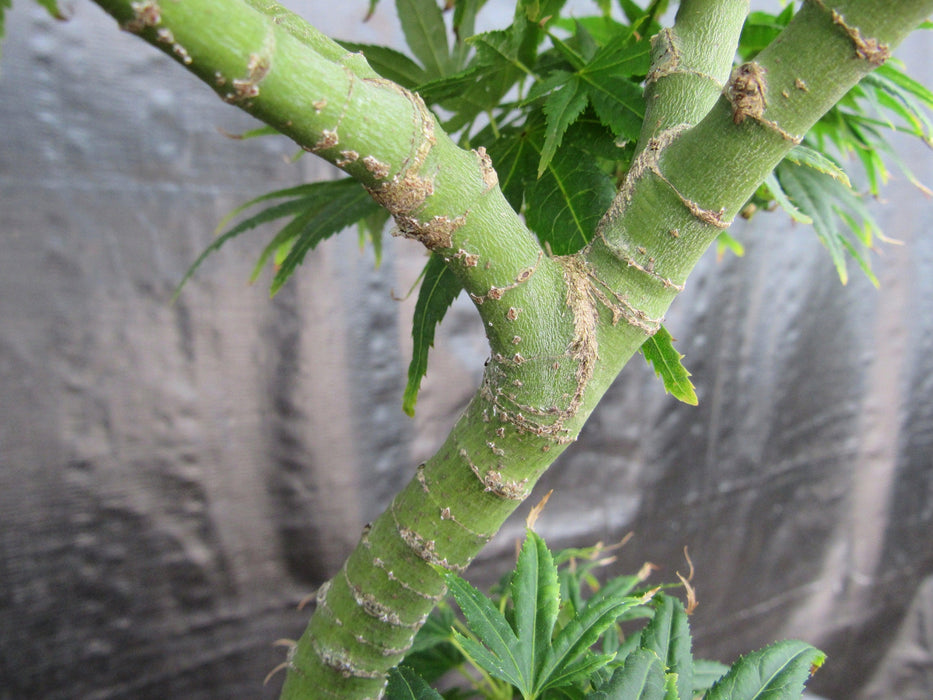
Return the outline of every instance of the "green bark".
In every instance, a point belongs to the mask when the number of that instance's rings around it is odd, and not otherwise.
[[[365,529],[360,543],[336,577],[317,594],[317,608],[303,637],[289,649],[283,698],[379,698],[387,670],[401,659],[428,613],[444,593],[443,570],[463,570],[530,491],[543,472],[576,437],[586,419],[628,358],[650,337],[699,258],[782,157],[828,108],[933,10],[933,0],[879,3],[868,0],[815,0],[807,3],[784,34],[752,64],[728,75],[748,1],[685,0],[673,28],[655,40],[655,60],[647,89],[648,109],[637,156],[624,185],[590,245],[578,255],[550,258],[504,199],[486,153],[461,150],[446,136],[419,97],[377,76],[359,55],[351,54],[272,2],[232,0],[98,1],[118,21],[192,70],[230,103],[238,105],[357,178],[394,216],[401,233],[442,254],[476,304],[492,348],[482,385],[437,454],[424,464],[383,515]]]

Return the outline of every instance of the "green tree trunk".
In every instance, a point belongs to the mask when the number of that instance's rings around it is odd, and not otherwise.
[[[816,121],[933,10],[933,1],[810,0],[778,40],[749,64],[731,70],[738,35],[748,8],[747,0],[684,0],[673,28],[658,35],[646,90],[647,112],[636,157],[623,186],[589,246],[575,256],[548,256],[502,196],[493,165],[484,151],[463,151],[452,142],[418,96],[378,76],[359,54],[351,54],[275,3],[261,0],[97,0],[126,30],[137,33],[190,69],[219,94],[357,178],[394,217],[399,231],[443,256],[477,306],[492,349],[482,384],[437,454],[417,468],[414,477],[379,518],[365,527],[359,544],[335,578],[320,589],[308,629],[289,651],[283,698],[378,698],[388,669],[399,662],[429,612],[444,594],[443,571],[463,571],[579,431],[623,365],[654,332],[697,261],[764,179]]]

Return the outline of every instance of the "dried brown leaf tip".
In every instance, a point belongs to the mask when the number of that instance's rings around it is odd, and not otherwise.
[[[540,516],[550,497],[553,492],[553,488],[531,509],[526,519],[526,528],[533,530],[536,522]]]
[[[694,566],[689,554],[687,546],[684,546],[684,555],[688,564],[689,570],[688,574],[685,578],[680,572],[675,572],[678,577],[685,588],[687,599],[687,604],[685,609],[686,615],[691,615],[698,605],[695,588],[691,584],[694,574]]]

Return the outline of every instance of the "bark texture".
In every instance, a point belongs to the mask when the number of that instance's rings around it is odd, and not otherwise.
[[[335,550],[340,550],[339,540],[335,543],[330,535],[320,536],[321,544],[315,544],[313,534],[307,524],[318,518],[318,512],[333,507],[332,492],[360,479],[355,469],[338,471],[324,467],[308,486],[307,463],[321,462],[327,464],[338,462],[343,465],[369,461],[359,456],[354,459],[353,450],[343,454],[324,453],[319,459],[302,450],[330,449],[343,443],[346,450],[346,435],[337,431],[329,438],[316,440],[313,445],[304,445],[299,437],[305,421],[316,418],[301,406],[311,405],[302,394],[301,382],[313,382],[315,378],[308,375],[312,366],[332,355],[330,352],[340,347],[342,333],[328,333],[324,341],[308,341],[308,333],[294,321],[301,308],[305,313],[311,313],[309,304],[281,302],[274,322],[261,322],[262,305],[257,302],[254,323],[259,324],[261,330],[254,335],[253,343],[261,344],[273,339],[282,352],[276,352],[270,376],[274,378],[274,406],[266,410],[275,417],[275,428],[262,425],[246,416],[221,419],[210,412],[225,404],[219,384],[207,383],[220,398],[204,407],[196,408],[200,401],[193,395],[192,387],[202,385],[208,372],[204,363],[212,363],[215,376],[224,376],[229,371],[228,363],[204,355],[211,343],[223,348],[224,341],[206,331],[194,331],[193,328],[202,328],[203,316],[192,319],[185,311],[160,306],[159,289],[168,289],[177,277],[171,274],[178,267],[186,264],[197,246],[183,245],[167,258],[175,262],[166,262],[161,270],[151,270],[151,260],[127,267],[123,260],[133,260],[129,247],[132,242],[117,238],[117,244],[107,244],[107,238],[97,239],[91,233],[97,227],[88,225],[80,230],[67,227],[60,237],[72,244],[56,251],[55,239],[37,249],[26,236],[27,232],[40,228],[55,229],[54,217],[49,210],[36,209],[28,204],[10,210],[21,212],[10,224],[13,240],[19,240],[26,260],[34,259],[37,266],[51,265],[56,272],[52,277],[56,284],[64,286],[59,295],[58,289],[44,288],[39,290],[39,298],[49,298],[48,308],[61,309],[38,329],[36,319],[24,309],[28,308],[25,296],[36,279],[22,271],[29,267],[10,268],[4,276],[16,290],[27,290],[2,297],[9,300],[4,317],[19,319],[14,328],[26,328],[25,334],[16,333],[8,342],[10,348],[6,367],[12,367],[12,362],[19,370],[10,369],[7,376],[16,378],[12,385],[19,387],[19,394],[34,396],[24,378],[30,376],[31,359],[46,337],[55,337],[55,356],[60,360],[51,363],[54,373],[41,379],[47,398],[46,405],[55,408],[55,420],[44,420],[37,416],[35,420],[25,420],[25,409],[18,408],[9,425],[21,426],[12,431],[3,443],[18,446],[9,453],[19,464],[33,464],[31,473],[36,477],[26,493],[35,493],[38,500],[30,501],[29,498],[12,503],[4,511],[11,518],[11,532],[45,532],[49,536],[58,531],[56,527],[46,527],[38,514],[47,512],[44,504],[61,503],[55,512],[67,513],[75,517],[68,529],[69,536],[77,537],[83,526],[92,532],[76,541],[78,546],[70,551],[86,552],[91,561],[78,569],[65,569],[79,574],[68,574],[65,589],[78,602],[77,609],[93,617],[93,608],[82,592],[87,587],[106,597],[107,585],[113,584],[113,596],[137,579],[142,584],[147,579],[149,569],[139,568],[140,577],[129,576],[129,569],[120,564],[119,551],[110,550],[110,555],[117,558],[111,562],[105,555],[100,562],[95,557],[93,544],[109,540],[123,542],[124,532],[140,533],[134,541],[146,541],[154,537],[151,559],[163,561],[168,558],[165,566],[156,567],[156,581],[173,570],[171,563],[177,560],[180,572],[174,583],[168,581],[164,590],[129,606],[126,616],[121,617],[120,619],[107,618],[118,627],[123,617],[133,618],[142,608],[136,606],[156,605],[156,601],[167,610],[188,610],[190,613],[177,618],[189,622],[203,613],[205,619],[220,613],[236,620],[236,613],[230,613],[230,606],[244,605],[243,586],[250,590],[257,584],[243,567],[243,556],[234,554],[237,546],[248,548],[259,561],[269,561],[269,580],[274,579],[272,562],[279,561],[279,555],[257,554],[270,544],[276,542],[289,553],[281,556],[298,580],[316,579],[321,575],[311,570],[305,558],[295,555],[295,546],[306,547],[309,553],[319,553],[322,546],[333,544]],[[217,193],[198,189],[199,178],[192,177],[185,193],[168,185],[176,175],[186,182],[183,165],[186,159],[196,158],[198,145],[190,136],[172,143],[171,135],[179,133],[171,95],[155,94],[149,124],[160,125],[166,120],[169,126],[163,127],[169,137],[149,146],[155,151],[138,159],[152,167],[154,163],[162,163],[168,175],[155,175],[155,186],[147,180],[144,187],[128,192],[121,174],[111,180],[108,191],[126,197],[136,205],[133,209],[138,221],[134,221],[134,229],[151,226],[153,221],[158,222],[158,231],[172,225],[171,218],[166,222],[165,208],[154,203],[160,201],[157,196],[163,190],[188,203],[189,208],[202,207],[208,201],[208,212],[215,221],[214,200]],[[220,457],[221,453],[231,448],[224,435],[237,434],[247,420],[247,434],[265,436],[258,439],[266,446],[277,468],[271,471],[271,482],[261,475],[248,478],[236,488],[231,484],[224,465],[244,461],[243,456]],[[7,170],[24,167],[19,163],[36,162],[45,163],[56,158],[62,158],[59,162],[71,163],[55,153],[71,153],[81,167],[90,167],[90,160],[100,160],[101,153],[88,150],[80,127],[59,129],[60,125],[53,122],[48,127],[52,134],[58,134],[58,144],[72,144],[71,150],[48,151],[50,156],[40,155],[20,161],[19,155],[26,150],[31,139],[13,140],[8,162],[16,164]],[[127,366],[124,377],[131,375],[142,383],[142,391],[163,397],[154,407],[149,404],[133,408],[139,402],[139,394],[114,404],[111,392],[116,392],[123,380],[112,364],[96,365],[83,358],[97,356],[111,358],[118,353],[123,356],[128,345],[139,347],[131,356],[140,358]],[[221,545],[223,534],[246,529],[241,505],[248,500],[248,495],[267,490],[276,496],[272,501],[257,509],[262,512],[273,511],[272,533],[256,530],[248,537],[245,535],[233,539],[237,543],[232,549]],[[165,461],[150,461],[150,455],[161,451],[142,447],[151,434],[150,426],[169,420],[162,417],[163,411],[171,413],[166,407],[178,404],[188,404],[187,413],[171,418],[171,424],[162,428],[168,445],[172,435],[189,435],[177,453],[174,447],[164,454]],[[74,178],[66,178],[61,172],[45,183],[54,197],[66,197],[69,206],[79,210],[84,198]],[[142,290],[150,314],[139,327],[119,321],[114,324],[120,331],[109,331],[98,337],[89,330],[96,327],[108,328],[107,319],[138,318],[135,311],[130,311],[129,300]],[[176,329],[161,339],[166,346],[158,358],[152,358],[146,347],[149,341],[145,339],[150,323]],[[36,444],[58,445],[56,456],[48,461],[61,464],[61,472],[38,470],[38,465],[46,463],[45,459],[30,459],[30,451]],[[208,458],[199,451],[204,448],[200,430],[218,428],[219,442],[214,446],[216,460],[211,467],[204,466]],[[169,670],[162,674],[150,672],[126,681],[126,687],[146,688],[156,685],[167,676],[177,678]],[[51,65],[57,72],[79,72],[79,63],[64,66],[48,53],[44,61],[38,61],[35,75],[41,80],[47,74],[43,66]],[[182,373],[189,378],[182,382],[168,380],[173,374],[172,366],[165,367],[166,359],[174,356],[174,337],[185,360],[179,359],[180,365],[189,369]],[[340,364],[335,374],[346,377],[343,385],[332,391],[332,396],[353,396],[354,393],[363,394],[357,383],[358,379],[352,379],[354,368],[340,375]],[[91,272],[103,254],[114,258],[111,276],[93,277],[95,285],[100,284],[104,289],[91,286]],[[339,401],[326,400],[329,409],[328,424],[331,419],[346,425],[348,413],[353,412]],[[238,293],[236,290],[221,291],[209,285],[205,295],[208,309],[223,303],[223,297]],[[17,600],[43,600],[41,592],[23,583],[16,584]],[[131,479],[138,480],[141,489],[122,485],[118,476],[127,464],[138,463]],[[256,374],[251,369],[256,350],[234,352],[243,362],[242,372],[246,377]],[[207,572],[201,599],[190,590],[189,583],[198,578],[194,572]],[[353,316],[347,307],[352,305],[343,297],[335,301],[332,313],[341,317]],[[39,673],[31,680],[13,680],[28,690],[30,684],[51,682],[52,673]],[[126,516],[117,518],[121,522],[136,522],[138,527],[115,527],[110,534],[100,534],[106,523],[114,524],[114,520],[122,512]],[[59,306],[63,302],[50,299],[69,298],[76,303],[86,293],[83,311]],[[20,582],[32,580],[23,565],[14,563],[11,566]],[[14,201],[30,201],[22,191],[12,184],[9,195]],[[164,243],[153,242],[154,260],[165,259]],[[27,539],[18,539],[13,533],[10,540],[15,551],[24,551]],[[228,594],[216,594],[215,579],[226,581]],[[77,575],[90,577],[89,581],[98,581],[99,587],[71,579],[68,576]],[[181,223],[187,220],[179,211],[175,227],[190,226],[194,236],[194,223]],[[71,488],[61,489],[61,475],[75,481]],[[716,415],[717,432],[731,423],[721,419],[722,413]],[[42,53],[42,41],[26,46],[37,55]],[[71,35],[73,51],[79,51],[81,36]],[[124,669],[112,669],[99,672],[104,677],[111,672],[116,677],[125,672]],[[333,263],[338,271],[349,264],[342,257]],[[231,184],[226,187],[246,189],[229,173]],[[69,81],[77,100],[80,83],[76,80]],[[881,364],[879,364],[878,386],[885,385]],[[222,480],[207,493],[204,483],[214,484],[214,478]],[[865,455],[875,455],[873,445],[865,444]],[[373,417],[377,424],[391,424],[385,417]],[[877,567],[879,559],[868,559],[867,568]],[[708,469],[714,466],[708,463],[718,457],[717,450],[707,458]],[[347,520],[355,520],[354,510],[344,511]],[[356,363],[364,364],[371,353],[358,357]],[[380,498],[367,492],[363,499],[377,501]],[[139,649],[141,642],[132,640],[126,646]],[[315,478],[336,480],[335,482],[314,483]],[[152,614],[161,615],[162,607],[149,609]],[[122,231],[122,226],[108,227],[104,231]],[[372,512],[371,504],[360,505],[361,510]],[[152,208],[149,216],[144,214],[146,201]],[[115,153],[111,162],[118,165],[122,161]],[[95,212],[90,220],[96,223],[102,218]],[[12,72],[7,65],[3,79],[7,79]],[[240,406],[235,397],[230,397],[231,406]],[[270,488],[264,484],[279,482],[282,486]],[[859,503],[873,495],[865,491]],[[747,494],[747,487],[737,488],[739,494]],[[139,70],[147,74],[150,66],[148,63]],[[40,219],[43,210],[53,219]],[[7,489],[6,494],[18,493],[21,489]],[[239,571],[238,578],[223,571]],[[184,634],[179,638],[179,648],[183,648]],[[325,293],[330,285],[320,282]],[[897,451],[887,446],[892,458]],[[133,143],[131,134],[127,134],[126,142]],[[97,658],[110,658],[102,651]],[[372,442],[378,442],[376,436],[367,436]],[[63,403],[58,400],[63,395],[69,398]],[[605,454],[618,460],[612,451]],[[179,485],[180,492],[167,482]],[[209,225],[196,230],[209,231]],[[181,507],[183,512],[177,514],[175,508]],[[189,526],[194,534],[185,534]],[[97,646],[89,645],[90,654]],[[84,262],[76,265],[74,257]],[[902,423],[895,421],[894,430]],[[253,598],[259,599],[258,588]],[[257,424],[249,428],[249,420]],[[320,564],[320,571],[329,567]],[[201,143],[206,137],[201,131]],[[99,241],[95,246],[87,241]],[[694,355],[701,360],[699,350]],[[230,167],[222,164],[221,171]],[[269,336],[269,340],[263,340],[262,335]],[[605,432],[614,436],[615,430]],[[217,152],[224,155],[229,149]],[[69,75],[68,78],[87,77]],[[335,528],[339,533],[347,529]],[[152,279],[162,280],[157,285]],[[259,517],[248,522],[259,522]],[[40,563],[33,564],[39,571]],[[90,124],[84,124],[85,133]],[[231,277],[225,275],[228,285]],[[221,559],[228,564],[219,565]],[[132,635],[140,633],[134,628]],[[174,541],[177,547],[168,546]],[[151,373],[150,381],[144,379]],[[290,382],[289,373],[294,377]],[[55,377],[60,377],[62,384]]]

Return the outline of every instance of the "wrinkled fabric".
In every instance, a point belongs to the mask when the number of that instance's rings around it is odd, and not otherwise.
[[[162,55],[121,32],[96,8],[81,2],[63,25],[22,2],[8,17],[0,74],[0,691],[0,699],[275,697],[277,684],[261,680],[284,656],[273,640],[299,637],[308,617],[297,603],[338,568],[362,529],[436,447],[477,385],[487,351],[470,302],[458,299],[441,328],[414,421],[400,411],[414,297],[399,302],[415,280],[426,257],[413,242],[390,240],[380,268],[349,231],[319,248],[277,298],[245,283],[270,230],[248,233],[209,259],[172,305],[171,293],[224,214],[250,197],[334,173],[279,137],[230,142],[217,129],[238,133],[254,125]],[[699,656],[727,661],[781,637],[800,637],[830,654],[811,689],[830,700],[933,697],[933,238],[933,205],[900,177],[873,210],[889,235],[902,241],[873,259],[883,287],[877,291],[855,271],[844,288],[812,230],[775,213],[735,225],[747,256],[704,259],[666,319],[701,396],[699,408],[676,404],[637,356],[615,383],[576,443],[543,479],[531,500],[556,489],[537,527],[554,547],[615,541],[635,532],[609,571],[631,573],[648,560],[661,567],[653,578],[668,581],[689,569],[682,549],[689,547],[700,605],[691,621]],[[469,572],[474,581],[489,583],[511,566],[526,504]],[[901,152],[924,182],[933,182],[930,153],[906,141]],[[917,37],[903,55],[933,83],[929,41]],[[363,27],[363,40],[377,41],[394,31],[377,20]],[[357,36],[356,16],[325,31]]]

